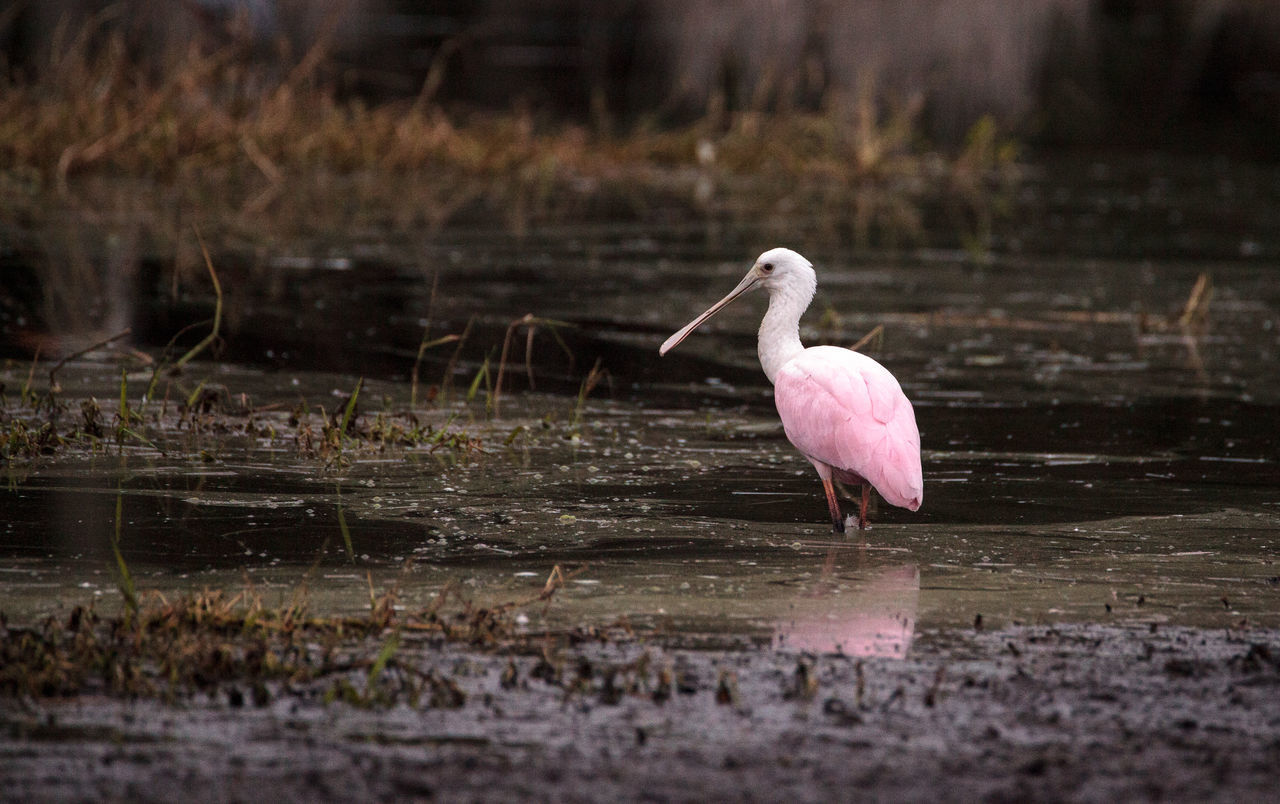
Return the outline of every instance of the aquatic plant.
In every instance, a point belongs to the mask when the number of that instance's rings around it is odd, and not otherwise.
[[[118,489],[116,498],[112,547],[118,574],[118,586],[125,608],[126,620],[137,616],[139,601],[135,582],[121,551],[120,546],[123,528],[123,489]]]
[[[547,329],[567,356],[572,367],[574,355],[558,331],[558,327],[569,327],[574,326],[566,322],[537,317],[532,314],[527,314],[510,323],[506,331],[498,364],[497,378],[489,395],[488,408],[496,417],[499,413],[499,406],[504,377],[508,369],[508,359],[515,334],[521,327],[525,329],[524,369],[531,389],[536,388],[532,364],[532,353],[534,338],[540,327]],[[468,396],[469,400],[474,394],[474,383],[472,392]],[[487,376],[487,358],[484,368]]]
[[[515,615],[532,607],[549,605],[560,588],[582,568],[565,573],[556,565],[540,591],[501,604],[484,606],[463,595],[457,585],[445,585],[424,609],[399,612],[394,587],[376,595],[370,581],[370,609],[364,616],[323,616],[309,612],[304,583],[284,606],[269,607],[252,585],[233,595],[217,589],[188,594],[171,601],[157,591],[138,592],[117,545],[115,551],[125,612],[119,617],[105,617],[92,606],[74,608],[66,618],[50,617],[33,626],[14,625],[0,615],[0,697],[68,695],[87,692],[171,699],[196,693],[215,694],[224,689],[233,703],[247,686],[259,706],[271,699],[270,683],[321,684],[326,698],[366,706],[406,701],[412,705],[459,706],[466,696],[445,676],[401,654],[410,641],[417,649],[449,641],[491,650],[511,650],[531,639],[518,628]],[[362,690],[352,682],[363,675]],[[118,523],[122,498],[116,498]]]
[[[215,307],[211,330],[206,336],[175,361],[170,370],[175,373],[200,354],[210,345],[216,342],[218,338],[223,314],[223,297],[222,288],[207,247],[198,227],[195,227],[195,233],[215,293]],[[158,373],[163,363],[157,363],[157,373]],[[148,398],[152,389],[148,388]],[[153,374],[153,386],[156,374]]]
[[[571,431],[576,435],[579,429],[586,400],[597,385],[603,380],[609,380],[609,373],[607,369],[602,368],[602,358],[598,358],[582,382],[577,396],[570,426]]]
[[[422,359],[426,351],[432,348],[448,343],[460,342],[464,336],[456,334],[450,334],[427,341],[426,335],[429,330],[424,328],[424,336],[420,344],[411,373],[410,407],[416,409],[418,401],[419,381],[419,370]],[[432,390],[438,395],[440,386]]]
[[[32,458],[53,453],[66,446],[67,440],[59,434],[53,423],[46,421],[33,426],[22,419],[11,419],[0,427],[0,455],[6,462],[19,458]]]

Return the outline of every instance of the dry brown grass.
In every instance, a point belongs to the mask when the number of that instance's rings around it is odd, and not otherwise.
[[[101,179],[127,182],[126,196],[150,198],[155,218],[176,207],[207,222],[211,237],[241,236],[255,242],[327,231],[440,229],[462,216],[500,221],[517,233],[536,223],[672,204],[707,214],[779,219],[808,208],[820,211],[829,234],[863,242],[920,238],[919,199],[951,186],[951,175],[968,175],[959,197],[965,206],[987,206],[986,188],[1001,186],[1013,163],[1008,149],[970,147],[955,160],[928,153],[916,139],[918,106],[879,109],[869,93],[854,99],[833,98],[820,113],[712,112],[695,124],[668,130],[642,125],[619,137],[569,123],[547,123],[526,109],[501,114],[449,113],[424,99],[374,105],[340,99],[312,78],[319,55],[306,54],[294,69],[273,79],[235,44],[212,50],[193,45],[159,78],[150,78],[131,62],[121,38],[88,30],[68,39],[34,80],[0,85],[0,181],[11,209],[27,212],[48,204],[107,210],[127,202],[111,198]]]
[[[400,612],[395,587],[376,595],[370,578],[370,605],[367,615],[325,616],[310,612],[305,582],[280,607],[267,606],[252,585],[233,595],[217,589],[188,593],[171,602],[157,590],[137,594],[121,557],[123,606],[119,616],[102,616],[92,607],[77,606],[65,620],[51,617],[32,625],[11,625],[0,612],[0,698],[65,696],[91,692],[124,697],[157,697],[173,700],[196,693],[215,694],[223,690],[242,706],[241,689],[248,687],[259,706],[271,699],[267,684],[318,685],[326,698],[366,706],[405,701],[413,705],[460,706],[465,699],[458,686],[417,660],[398,655],[403,641],[429,647],[449,641],[482,650],[526,651],[549,640],[551,633],[527,634],[516,624],[516,613],[549,608],[557,592],[584,567],[565,572],[556,564],[541,590],[495,605],[479,605],[452,583],[441,588],[427,607]],[[579,639],[589,635],[571,630],[562,636]]]

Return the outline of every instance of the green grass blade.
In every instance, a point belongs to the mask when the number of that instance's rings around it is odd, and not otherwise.
[[[198,228],[196,227],[195,232],[209,274],[212,281],[215,293],[215,310],[212,328],[209,334],[174,363],[174,369],[180,369],[217,339],[219,335],[223,308],[223,294],[219,279],[212,263],[208,249]]]
[[[363,385],[363,377],[359,378],[351,396],[346,406],[341,422],[340,435],[344,435],[347,431],[355,411],[358,397]]]
[[[349,560],[354,562],[354,552],[353,543],[349,527],[345,517],[344,509],[340,504],[336,510],[338,522],[344,544]]]
[[[477,373],[470,386],[467,393],[466,399],[469,403],[474,400],[481,382],[483,381],[488,382],[490,361],[487,356],[480,369]]]
[[[370,668],[366,684],[366,697],[371,696],[375,683],[385,669],[387,665],[397,652],[400,645],[400,633],[397,629],[390,636],[379,652]]]
[[[163,456],[167,455],[164,450],[155,443],[134,431],[128,428],[121,427],[119,431],[121,434],[126,435],[136,440],[144,445],[156,450]]]
[[[120,577],[118,582],[118,586],[124,600],[126,608],[131,615],[135,615],[138,609],[138,599],[134,580],[120,549],[122,529],[123,493],[118,493],[116,502],[114,532],[112,543],[113,551]]]

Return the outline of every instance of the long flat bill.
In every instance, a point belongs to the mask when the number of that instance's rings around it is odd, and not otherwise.
[[[753,288],[759,279],[753,268],[730,293],[671,336],[663,343],[659,350],[660,355],[664,355],[681,342],[699,326],[737,298]]]

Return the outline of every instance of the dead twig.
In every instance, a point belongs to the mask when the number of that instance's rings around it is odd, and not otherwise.
[[[50,387],[50,393],[56,393],[62,391],[56,380],[56,374],[66,363],[110,344],[132,333],[129,327],[118,333],[77,352],[63,358],[49,371]]]
[[[1200,273],[1195,282],[1177,322],[1180,327],[1187,330],[1200,328],[1207,321],[1209,305],[1213,295],[1212,282],[1209,273]]]
[[[874,342],[875,345],[874,350],[879,352],[883,345],[884,329],[883,325],[878,324],[855,343],[848,348],[854,351],[859,351],[868,344]]]

